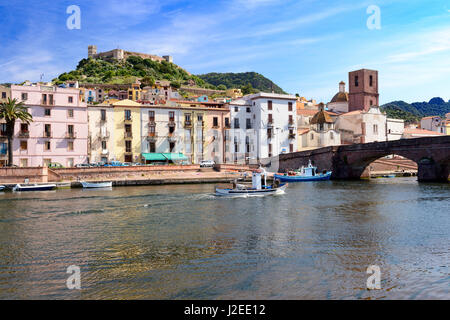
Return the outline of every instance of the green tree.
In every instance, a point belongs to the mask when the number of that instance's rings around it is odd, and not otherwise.
[[[245,95],[254,93],[255,91],[252,85],[250,84],[252,83],[248,83],[248,84],[242,87],[241,89],[243,94]]]
[[[223,90],[223,91],[227,90],[227,89],[226,85],[222,84],[218,85],[217,88],[219,90]]]
[[[0,104],[0,119],[5,120],[6,124],[6,131],[8,142],[8,166],[12,166],[13,162],[13,156],[12,147],[13,139],[14,135],[15,123],[18,120],[28,124],[32,121],[32,115],[28,113],[27,109],[23,103],[19,102],[15,99],[8,98],[7,101]]]

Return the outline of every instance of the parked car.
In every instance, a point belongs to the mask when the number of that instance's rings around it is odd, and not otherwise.
[[[120,167],[124,165],[121,162],[117,161],[113,161],[107,164],[105,164],[105,167]]]
[[[88,164],[78,164],[74,167],[79,168],[90,168],[90,165]]]
[[[210,160],[202,160],[200,163],[200,167],[214,167],[215,163],[214,161]]]
[[[49,163],[48,166],[48,168],[63,168],[63,166],[61,164],[57,163]]]

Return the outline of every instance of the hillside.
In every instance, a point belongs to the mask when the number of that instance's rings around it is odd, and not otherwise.
[[[273,92],[282,94],[285,93],[283,89],[267,78],[260,74],[255,72],[248,72],[244,73],[210,73],[197,76],[206,82],[218,87],[220,86],[227,89],[232,88],[245,88],[249,83],[254,90],[255,91]]]
[[[388,116],[394,118],[403,119],[409,122],[414,121],[420,120],[420,118],[428,116],[440,116],[444,117],[446,113],[450,112],[450,101],[446,102],[441,98],[434,98],[427,102],[416,102],[409,104],[403,101],[397,101],[391,102],[382,106],[381,105],[381,109],[386,112]]]
[[[68,80],[77,80],[83,83],[121,84],[135,83],[136,79],[140,79],[144,85],[152,84],[156,80],[170,80],[175,86],[187,83],[190,80],[194,81],[197,86],[214,89],[216,88],[207,84],[202,79],[190,74],[183,69],[171,63],[165,61],[159,62],[141,58],[136,56],[131,56],[125,61],[116,61],[118,60],[109,61],[101,59],[94,59],[90,58],[81,60],[75,70],[62,74],[57,78],[52,81],[58,84]]]

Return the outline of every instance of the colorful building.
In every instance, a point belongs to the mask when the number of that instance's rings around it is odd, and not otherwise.
[[[107,163],[116,160],[114,144],[115,123],[114,120],[114,109],[112,105],[108,103],[104,103],[99,105],[88,105],[89,131],[89,150],[88,154],[90,163],[96,163],[100,162]]]
[[[34,167],[47,165],[51,163],[57,163],[65,167],[69,167],[87,162],[88,120],[87,105],[79,100],[79,89],[69,89],[37,84],[38,85],[19,86],[15,85],[11,86],[11,97],[25,104],[33,118],[33,122],[28,125],[19,121],[16,125],[13,146],[14,164],[23,167]]]

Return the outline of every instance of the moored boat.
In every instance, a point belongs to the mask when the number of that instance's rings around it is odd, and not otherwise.
[[[0,186],[0,192],[4,191],[6,188],[5,186]]]
[[[112,186],[112,182],[101,182],[97,183],[91,182],[92,183],[88,182],[81,181],[83,182],[79,182],[82,184],[83,188],[111,188]]]
[[[283,182],[297,182],[318,181],[323,181],[330,180],[332,173],[331,171],[318,172],[317,167],[313,166],[309,160],[308,166],[300,168],[299,170],[289,172],[285,174],[274,174],[274,178],[279,180]]]
[[[41,185],[35,185],[37,184],[31,185],[25,185],[17,184],[12,190],[16,192],[36,191],[48,191],[53,190],[57,187],[56,186],[55,184]]]
[[[288,185],[289,184],[285,183],[281,184],[279,180],[275,180],[272,186],[267,185],[267,173],[263,170],[255,170],[252,175],[252,185],[248,186],[234,182],[232,188],[220,188],[216,187],[215,192],[216,196],[262,196],[279,194],[283,194]],[[264,185],[263,182],[263,177],[264,179]]]

